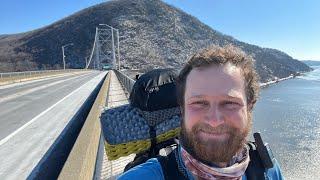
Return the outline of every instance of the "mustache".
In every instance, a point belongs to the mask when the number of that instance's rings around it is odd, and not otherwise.
[[[235,130],[235,129],[228,126],[224,124],[218,126],[213,128],[213,127],[208,124],[204,123],[200,123],[198,124],[197,124],[192,127],[192,131],[195,133],[197,133],[201,131],[209,134],[219,134],[226,133],[231,134],[236,131]]]

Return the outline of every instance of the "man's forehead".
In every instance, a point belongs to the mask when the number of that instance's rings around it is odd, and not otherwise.
[[[200,89],[192,89],[194,90],[190,90],[189,94],[188,92],[188,97],[191,98],[204,98],[210,96],[222,97],[227,98],[242,98],[242,94],[243,95],[241,92],[234,89],[231,89],[224,92],[219,93],[219,92],[214,93],[210,94],[209,95],[206,91],[202,92],[198,90]]]
[[[230,74],[239,73],[240,76],[241,74],[241,68],[236,66],[237,65],[232,64],[228,62],[228,63],[220,65],[221,64],[212,64],[207,66],[201,67],[196,67],[192,69],[189,75],[193,72],[194,73],[199,72],[204,74],[208,73],[207,74],[214,72],[217,73],[217,72]]]
[[[212,96],[226,96],[242,98],[244,94],[244,79],[241,72],[240,68],[233,65],[225,65],[223,66],[211,66],[204,68],[196,68],[191,71],[187,78],[186,85],[186,96],[190,97],[207,95]]]

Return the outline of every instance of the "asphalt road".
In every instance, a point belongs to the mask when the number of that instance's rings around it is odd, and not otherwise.
[[[62,131],[66,125],[100,81],[106,73],[96,72],[86,72],[81,74],[58,77],[28,82],[14,85],[0,86],[0,157],[1,161],[0,172],[0,179],[25,179],[36,165]]]

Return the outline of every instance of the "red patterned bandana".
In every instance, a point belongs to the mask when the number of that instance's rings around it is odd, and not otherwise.
[[[212,167],[205,164],[199,161],[194,158],[185,150],[181,146],[181,151],[182,159],[186,167],[192,174],[196,179],[200,179],[221,180],[241,180],[242,175],[244,174],[250,160],[249,155],[249,147],[245,146],[243,150],[235,156],[233,157],[232,161],[231,166],[226,167],[224,168]]]

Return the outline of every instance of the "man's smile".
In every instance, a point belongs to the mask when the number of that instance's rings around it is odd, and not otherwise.
[[[198,133],[199,137],[202,139],[210,139],[208,138],[213,139],[226,140],[229,136],[229,134],[224,132],[225,133],[213,133],[205,131],[200,130]]]

